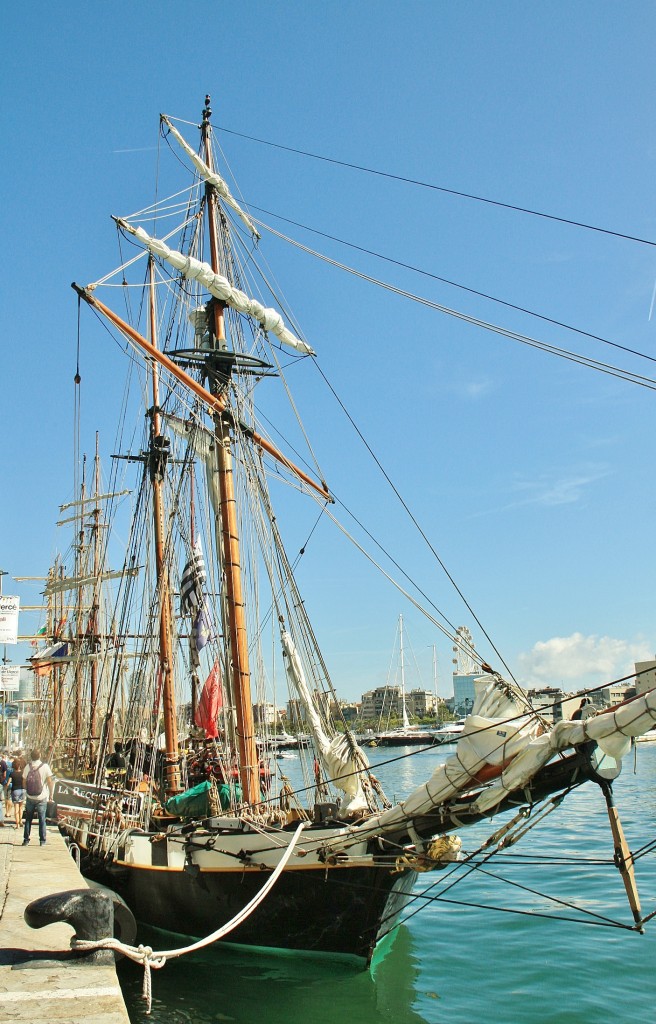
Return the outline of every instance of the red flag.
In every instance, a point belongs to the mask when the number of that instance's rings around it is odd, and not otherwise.
[[[217,715],[224,702],[224,698],[220,662],[217,658],[204,684],[200,699],[195,715],[195,725],[200,728],[204,728],[206,739],[214,739],[218,737],[218,732],[216,721]]]

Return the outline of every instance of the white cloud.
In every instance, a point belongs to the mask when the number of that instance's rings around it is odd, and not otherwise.
[[[492,382],[488,380],[482,380],[476,381],[472,380],[465,384],[463,390],[466,397],[473,399],[477,399],[489,393],[493,387]]]
[[[586,635],[576,632],[567,637],[556,637],[536,643],[530,652],[520,655],[518,661],[521,675],[527,684],[565,684],[575,679],[581,681],[593,675],[601,682],[609,682],[633,673],[634,661],[648,660],[654,657],[653,647],[643,639],[628,641],[606,636]]]
[[[534,504],[552,506],[575,503],[582,498],[587,488],[609,474],[609,470],[602,465],[553,479],[543,476],[531,481],[518,481],[513,489],[526,496],[513,504],[517,505]]]
[[[574,504],[585,498],[587,490],[598,481],[609,475],[611,471],[604,465],[590,466],[580,470],[554,477],[543,474],[534,479],[517,479],[512,486],[512,492],[518,497],[504,505],[478,510],[468,518],[475,518],[485,515],[533,505],[552,507]]]

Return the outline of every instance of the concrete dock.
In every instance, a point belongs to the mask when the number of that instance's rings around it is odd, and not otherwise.
[[[29,846],[22,846],[23,832],[7,824],[0,828],[0,1024],[28,1021],[39,1024],[130,1024],[114,966],[85,965],[60,959],[69,953],[73,927],[65,923],[56,923],[37,930],[30,928],[22,916],[27,905],[37,898],[61,891],[84,888],[86,884],[57,828],[49,825],[47,843],[41,848],[35,820]]]

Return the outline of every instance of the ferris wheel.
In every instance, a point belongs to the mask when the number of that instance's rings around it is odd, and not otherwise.
[[[452,660],[454,666],[453,675],[473,675],[480,672],[480,662],[474,659],[475,649],[473,638],[469,629],[465,626],[461,626],[457,628],[454,640],[453,652],[454,656]]]

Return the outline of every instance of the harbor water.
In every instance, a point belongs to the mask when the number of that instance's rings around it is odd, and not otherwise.
[[[260,954],[220,944],[171,962],[152,974],[153,1006],[150,1017],[141,998],[142,969],[124,960],[118,969],[131,1021],[158,1024],[302,1024],[336,1024],[345,1020],[366,1024],[594,1024],[611,1017],[615,1023],[652,1021],[656,999],[656,917],[641,935],[629,929],[633,921],[620,875],[616,868],[603,791],[591,783],[569,794],[565,801],[513,847],[484,861],[487,851],[466,864],[421,876],[415,890],[420,896],[406,909],[405,920],[368,972],[356,972],[351,965],[323,957]],[[635,854],[656,839],[656,743],[639,745],[625,760],[622,775],[614,784],[615,797],[630,848]],[[454,748],[424,751],[390,748],[369,753],[389,797],[401,798],[419,784]],[[656,909],[656,853],[647,853],[636,861],[636,873],[644,917]],[[473,854],[501,820],[461,831],[464,852]],[[169,934],[143,930],[139,937],[157,949],[172,947]]]

